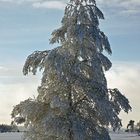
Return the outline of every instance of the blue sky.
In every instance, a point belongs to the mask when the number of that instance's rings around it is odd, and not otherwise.
[[[65,4],[66,0],[49,0],[44,1],[42,0],[0,0],[0,65],[0,97],[1,101],[0,108],[0,122],[10,122],[10,115],[9,115],[13,105],[17,104],[21,100],[27,99],[29,96],[33,96],[36,92],[37,85],[40,83],[39,76],[35,77],[35,76],[24,77],[22,74],[22,67],[24,63],[27,56],[36,50],[43,50],[52,48],[57,45],[50,45],[49,40],[51,37],[51,32],[56,29],[61,25],[61,19],[63,15],[63,11]],[[140,40],[140,0],[106,0],[104,3],[104,0],[97,0],[97,3],[105,15],[105,20],[101,21],[100,28],[108,36],[113,52],[112,56],[108,56],[112,61],[114,65],[110,72],[106,74],[109,82],[109,86],[118,87],[130,100],[133,107],[134,105],[134,113],[130,113],[128,116],[122,115],[122,119],[127,117],[126,121],[134,117],[135,117],[137,121],[140,117],[138,110],[140,106],[139,101],[140,82],[137,80],[140,78],[139,74],[140,68],[140,46],[139,48]],[[136,93],[130,93],[131,90]]]

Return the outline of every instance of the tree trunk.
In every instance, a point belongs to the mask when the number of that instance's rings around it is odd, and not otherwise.
[[[71,86],[69,86],[69,90],[70,88],[69,92],[70,90],[68,98],[69,104],[69,110],[68,114],[69,122],[69,140],[74,140],[73,135],[74,137],[73,132],[73,127],[72,116],[73,112],[72,105],[72,97],[71,90]]]

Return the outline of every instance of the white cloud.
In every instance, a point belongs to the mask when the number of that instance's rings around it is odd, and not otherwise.
[[[58,0],[0,0],[0,2],[6,2],[18,4],[27,3],[31,5],[35,8],[43,8],[52,9],[56,9],[61,10],[65,8],[66,4],[64,1]]]
[[[101,7],[105,9],[105,11],[113,12],[113,14],[119,15],[123,14],[132,15],[140,13],[140,0],[112,0],[114,1],[110,0],[105,0],[107,1],[101,0],[97,0],[97,2]]]
[[[108,81],[108,83],[109,87],[114,88],[118,88],[122,93],[123,94],[128,98],[132,107],[132,113],[131,111],[128,115],[122,112],[120,116],[121,117],[123,121],[124,127],[126,127],[126,125],[130,119],[133,119],[137,121],[135,122],[139,121],[140,117],[140,111],[139,113],[140,105],[140,100],[139,96],[140,86],[140,73],[139,75],[140,69],[140,65],[136,64],[124,63],[118,63],[114,65],[112,69],[108,72],[106,74]]]
[[[0,0],[0,2],[12,2],[17,3],[30,2],[34,2],[41,1],[43,0]]]
[[[12,83],[7,85],[5,84],[0,84],[0,114],[1,112],[0,118],[0,122],[3,123],[10,123],[11,121],[11,117],[10,115],[12,110],[15,105],[20,103],[20,101],[23,101],[29,98],[29,97],[33,97],[33,95],[36,95],[37,91],[36,92],[37,85],[35,80],[31,81],[33,82],[27,83],[20,83],[12,84]],[[27,81],[26,79],[25,81]]]
[[[101,0],[96,0],[98,5],[104,9],[106,13],[107,12],[113,12],[111,13],[118,15],[119,13],[119,15],[123,14],[132,15],[140,13],[140,0],[105,0],[107,1]],[[66,2],[69,2],[69,0],[0,0],[0,2],[8,2],[20,4],[23,3],[27,3],[31,4],[34,8],[43,8],[56,9],[60,9],[58,10],[64,9]]]
[[[34,6],[32,7],[39,8],[44,8],[53,9],[57,9],[61,10],[62,8],[62,11],[65,7],[67,5],[63,2],[59,1],[48,1],[44,2],[38,2],[31,4]]]
[[[23,76],[22,72],[21,71],[22,68],[20,67],[10,68],[6,67],[8,68],[2,66],[1,68],[0,66],[0,123],[10,123],[11,121],[11,117],[10,115],[13,108],[13,106],[14,106],[19,103],[19,102],[29,98],[30,97],[34,97],[32,96],[37,95],[37,87],[39,86],[40,80],[39,76],[34,76],[30,75],[27,77]]]
[[[5,67],[1,66],[0,66],[0,72],[3,71],[9,70]]]

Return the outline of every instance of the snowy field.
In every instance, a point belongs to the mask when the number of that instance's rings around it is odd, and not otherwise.
[[[121,134],[115,133],[111,133],[110,135],[112,139],[113,140],[140,140],[140,136],[139,136],[136,134],[120,133]]]
[[[22,133],[0,133],[0,140],[23,140],[23,137]]]
[[[126,134],[128,133],[122,134],[123,133],[119,134],[115,134],[111,133],[110,135],[112,139],[113,140],[140,140],[140,136],[138,136],[135,134]],[[4,133],[0,134],[0,140],[23,140],[23,135],[20,133]]]

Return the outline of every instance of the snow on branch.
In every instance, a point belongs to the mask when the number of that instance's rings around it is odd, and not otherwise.
[[[108,58],[101,53],[98,53],[101,64],[102,64],[105,71],[109,70],[112,66],[112,64]]]
[[[114,88],[116,89],[110,89],[108,90],[111,97],[110,100],[114,105],[114,106],[117,112],[118,109],[118,111],[122,109],[127,113],[130,112],[128,111],[132,109],[130,105],[129,106],[129,102],[127,98],[123,95],[121,93],[118,89]]]
[[[44,64],[46,56],[48,55],[50,51],[48,50],[45,51],[36,51],[30,55],[28,57],[23,68],[23,74],[26,75],[30,72],[31,72],[35,75],[37,71],[38,67],[40,71],[41,70],[44,68]]]
[[[43,115],[46,110],[47,110],[48,104],[45,104],[41,102],[34,100],[30,98],[24,101],[20,102],[20,104],[16,105],[13,110],[11,115],[14,120],[15,123],[19,124],[26,123],[26,125],[29,125],[29,122],[33,122],[39,120],[41,115]]]

